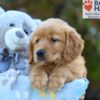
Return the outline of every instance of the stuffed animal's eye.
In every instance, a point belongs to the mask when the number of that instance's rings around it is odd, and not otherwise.
[[[8,26],[14,27],[12,26],[14,26],[16,25],[12,23]]]
[[[30,34],[26,31],[28,30],[24,30],[24,33],[25,31],[26,35],[28,35]]]
[[[22,27],[26,35],[30,35],[32,32],[31,26],[30,26],[25,22],[24,22]]]

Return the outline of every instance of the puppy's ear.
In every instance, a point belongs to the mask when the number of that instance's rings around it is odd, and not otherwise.
[[[32,39],[29,44],[28,50],[29,60],[29,64],[32,64],[34,58],[33,57],[33,53],[34,47],[32,41]]]
[[[84,47],[84,42],[81,38],[79,34],[74,30],[67,32],[66,30],[65,32],[66,40],[64,53],[64,57],[65,59],[68,63],[72,61],[79,55],[80,55]]]

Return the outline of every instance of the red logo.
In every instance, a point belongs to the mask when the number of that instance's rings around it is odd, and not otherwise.
[[[90,11],[92,9],[93,3],[91,0],[85,0],[85,3],[84,1],[83,6],[85,10]]]

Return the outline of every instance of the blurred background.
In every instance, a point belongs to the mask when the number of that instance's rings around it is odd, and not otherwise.
[[[88,79],[90,80],[90,84],[86,94],[86,96],[85,100],[100,100],[100,20],[96,20],[84,19],[82,17],[82,0],[0,0],[0,6],[1,6],[6,10],[10,10],[12,9],[17,10],[24,11],[29,14],[34,18],[38,18],[44,20],[50,17],[55,17],[60,18],[66,21],[72,26],[76,28],[76,29],[82,36],[85,41],[85,48],[83,54],[86,60],[86,66],[88,70]]]

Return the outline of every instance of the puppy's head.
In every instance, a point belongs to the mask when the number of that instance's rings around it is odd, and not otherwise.
[[[29,49],[29,62],[31,65],[34,61],[34,63],[39,63],[44,64],[58,62],[58,63],[62,61],[62,60],[66,60],[67,63],[69,63],[73,61],[78,55],[80,55],[83,49],[83,41],[78,33],[71,27],[66,23],[63,21],[59,19],[52,19],[54,18],[46,20],[40,27],[39,25],[39,27],[34,34],[30,42]]]

